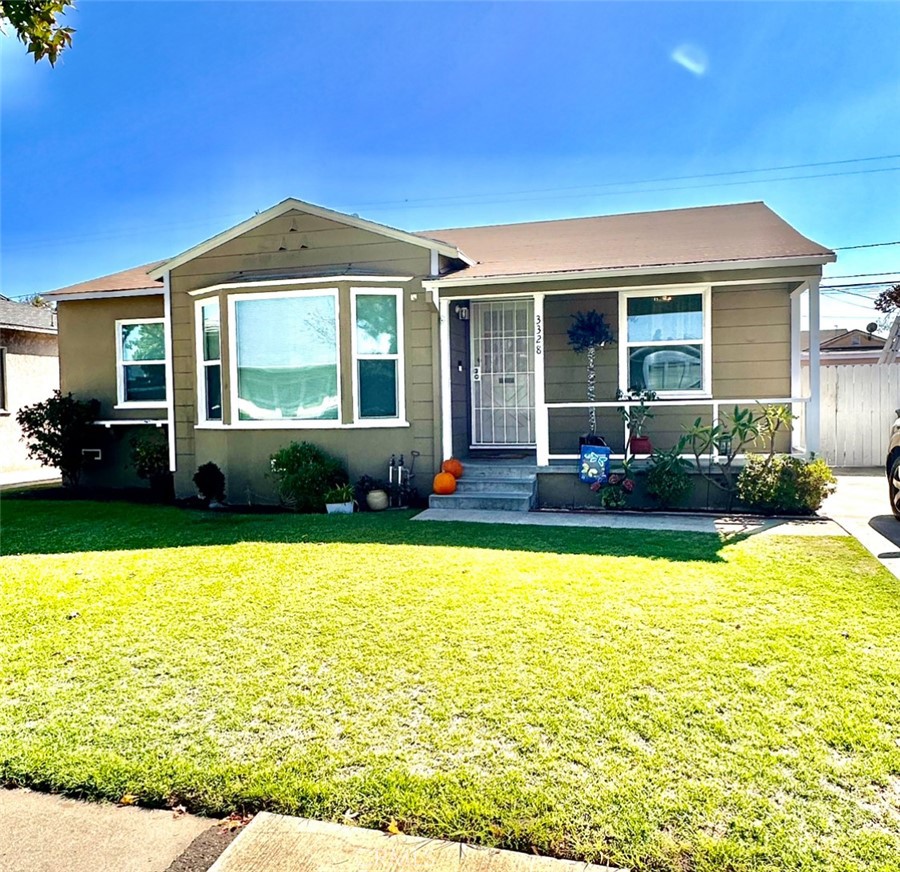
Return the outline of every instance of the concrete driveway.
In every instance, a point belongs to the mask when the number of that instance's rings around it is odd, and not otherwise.
[[[834,470],[838,481],[837,491],[825,502],[822,511],[835,520],[877,557],[891,571],[900,579],[900,523],[891,514],[885,473],[881,468]]]

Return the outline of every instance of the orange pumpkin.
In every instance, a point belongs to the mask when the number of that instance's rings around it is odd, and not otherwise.
[[[441,468],[443,472],[452,474],[457,479],[462,476],[464,468],[461,462],[456,457],[452,457],[444,461]]]
[[[456,479],[450,472],[440,472],[434,477],[433,488],[435,494],[444,495],[454,494],[456,487]]]

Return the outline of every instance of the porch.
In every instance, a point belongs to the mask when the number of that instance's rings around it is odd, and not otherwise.
[[[637,404],[615,399],[616,391],[636,385],[657,391],[647,432],[655,447],[669,449],[698,416],[710,424],[720,421],[732,408],[771,404],[790,405],[797,420],[777,449],[805,455],[818,449],[819,361],[811,360],[808,393],[801,389],[800,330],[808,320],[812,334],[818,334],[818,277],[781,275],[764,278],[674,285],[543,289],[512,286],[505,294],[469,289],[439,295],[442,447],[444,457],[500,459],[506,456],[532,462],[539,473],[575,472],[580,437],[588,432],[588,410],[595,409],[596,431],[613,450],[613,459],[624,459],[628,433],[618,409]],[[595,399],[588,402],[586,355],[573,351],[566,334],[576,312],[598,312],[609,326],[615,340],[595,352]],[[816,336],[811,336],[810,347],[817,349]],[[716,459],[715,445],[707,459]]]

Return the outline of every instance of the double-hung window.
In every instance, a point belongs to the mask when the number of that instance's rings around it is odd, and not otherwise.
[[[118,405],[147,408],[157,408],[166,406],[166,345],[164,319],[124,319],[116,322]]]
[[[403,416],[404,396],[401,350],[402,342],[402,291],[390,289],[353,288],[351,294],[354,402],[355,420],[360,421],[379,419],[399,419]]]
[[[708,395],[710,391],[710,293],[708,287],[686,291],[642,291],[623,294],[621,301],[620,330],[620,387],[654,391],[664,396]]]
[[[338,295],[335,289],[307,293],[287,292],[232,296],[230,314],[233,326],[232,372],[237,382],[232,388],[235,408],[231,415],[239,421],[334,421],[340,419]]]
[[[220,321],[220,306],[218,300],[197,303],[198,317],[197,321],[198,327],[199,369],[198,376],[200,419],[209,422],[222,422],[221,338]]]

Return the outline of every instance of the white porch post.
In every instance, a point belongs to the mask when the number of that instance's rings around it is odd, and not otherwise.
[[[808,291],[809,299],[809,376],[810,399],[807,405],[805,434],[806,432],[805,447],[807,452],[819,452],[820,448],[820,296],[819,286],[820,282],[818,277],[809,281]]]
[[[437,467],[444,460],[453,456],[452,407],[451,384],[450,318],[450,301],[442,298],[439,302],[439,346],[440,380],[441,434],[441,440],[443,457],[437,459]]]
[[[534,372],[536,462],[539,467],[549,465],[549,412],[546,405],[545,392],[544,343],[544,304],[545,294],[535,292],[533,296],[534,300]]]
[[[790,299],[791,311],[790,320],[791,388],[791,397],[797,398],[801,396],[802,389],[801,342],[802,296],[807,287],[808,282],[804,282],[791,292]],[[791,433],[791,445],[792,453],[800,453],[803,448],[800,438],[802,434],[798,427],[793,427]],[[802,404],[794,403],[791,410],[796,419],[805,414]]]

